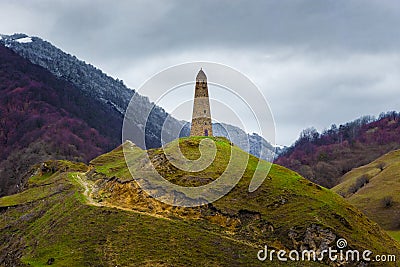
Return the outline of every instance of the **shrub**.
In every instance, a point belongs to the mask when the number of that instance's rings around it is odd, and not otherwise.
[[[392,196],[387,196],[385,197],[381,200],[382,204],[383,207],[385,208],[389,208],[393,206],[393,200]]]
[[[383,170],[384,169],[386,165],[385,162],[380,162],[376,165],[377,169],[378,167],[382,172]]]
[[[357,178],[356,182],[348,188],[348,193],[353,194],[355,193],[364,186],[369,183],[369,179],[368,175],[365,175],[365,174],[358,178]]]

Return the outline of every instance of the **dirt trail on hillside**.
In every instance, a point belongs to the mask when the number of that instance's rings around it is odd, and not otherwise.
[[[86,175],[83,173],[78,173],[80,174],[76,174],[75,179],[84,189],[83,195],[85,196],[87,203],[88,204],[100,207],[101,206],[105,207],[116,208],[122,210],[148,215],[154,217],[170,220],[170,218],[167,218],[161,215],[144,212],[142,211],[138,211],[131,209],[115,205],[105,202],[101,202],[101,203],[94,200],[91,196],[91,192],[93,191],[94,183],[90,181],[88,181],[84,176]]]
[[[87,179],[81,177],[85,174],[76,174],[75,179],[76,177],[76,181],[85,189],[83,193],[88,203],[88,204],[96,206],[103,206],[103,205],[93,200],[92,196],[91,198],[91,193],[93,189],[93,184],[87,181]]]

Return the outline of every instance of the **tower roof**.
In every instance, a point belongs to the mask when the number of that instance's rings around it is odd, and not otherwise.
[[[203,70],[201,69],[203,68],[201,68],[196,77],[196,81],[207,81],[207,78]]]

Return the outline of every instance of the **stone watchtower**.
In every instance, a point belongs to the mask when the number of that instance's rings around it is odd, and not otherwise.
[[[192,118],[190,136],[212,136],[212,125],[210,107],[208,93],[207,77],[206,76],[202,69],[201,69],[197,75],[196,80],[195,92]]]

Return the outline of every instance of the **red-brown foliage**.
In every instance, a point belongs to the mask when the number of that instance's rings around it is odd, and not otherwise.
[[[120,121],[107,115],[107,111],[100,107],[91,99],[66,82],[58,79],[42,68],[29,62],[0,44],[0,181],[0,195],[11,193],[16,190],[16,185],[20,184],[21,174],[28,169],[31,165],[50,158],[57,159],[63,159],[78,160],[87,162],[94,157],[111,149],[120,143]]]
[[[314,129],[308,129],[303,131],[296,143],[277,159],[276,163],[287,167],[293,169],[312,181],[329,188],[335,186],[341,176],[353,168],[369,163],[387,152],[400,147],[400,113],[393,112],[382,113],[377,120],[367,116],[338,127],[334,125],[329,129],[320,134]]]

